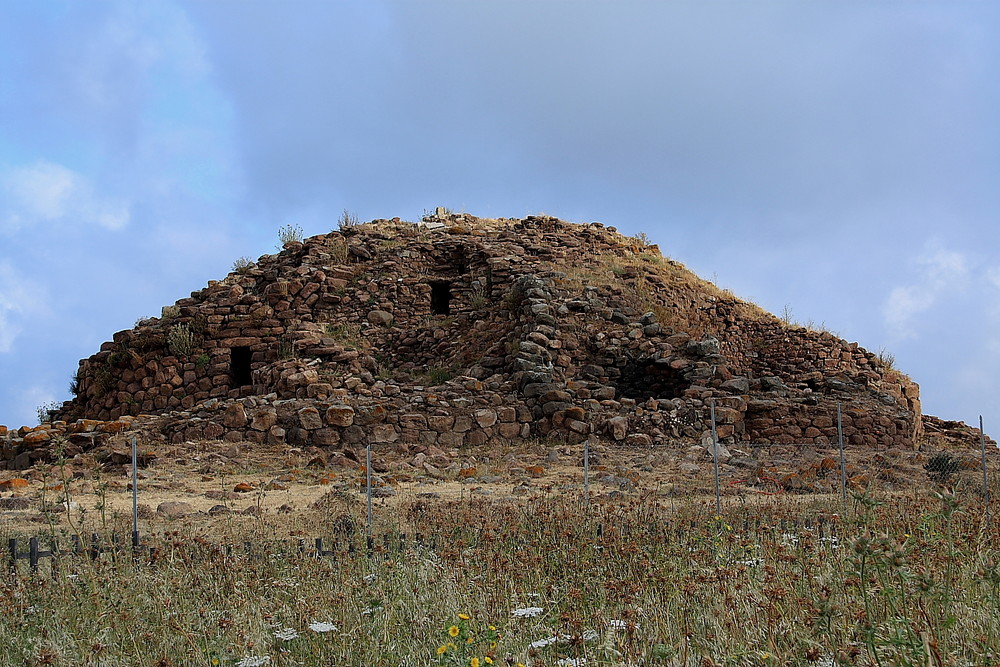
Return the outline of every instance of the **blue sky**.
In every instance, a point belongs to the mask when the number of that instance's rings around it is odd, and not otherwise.
[[[398,216],[413,220],[439,204],[483,216],[518,216],[543,212],[574,221],[601,221],[629,234],[645,232],[668,256],[775,313],[788,306],[796,320],[824,326],[875,351],[885,348],[920,385],[926,413],[968,421],[1000,419],[1000,225],[1000,6],[984,2],[733,1],[459,0],[145,0],[141,2],[0,1],[0,424],[34,424],[37,405],[66,398],[76,364],[118,331],[227,273],[236,258],[273,252],[279,226],[298,223],[309,235],[330,231],[345,207],[363,219]]]

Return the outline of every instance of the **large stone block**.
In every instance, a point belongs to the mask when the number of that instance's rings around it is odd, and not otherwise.
[[[355,411],[351,406],[345,405],[334,405],[326,410],[325,421],[330,426],[347,427],[354,425]]]

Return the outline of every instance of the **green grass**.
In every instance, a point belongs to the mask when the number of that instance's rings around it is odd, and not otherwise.
[[[376,532],[419,532],[434,537],[434,546],[318,559],[280,553],[280,524],[261,524],[256,532],[219,536],[220,540],[254,539],[264,550],[253,559],[238,549],[228,556],[203,538],[170,531],[151,540],[162,546],[153,565],[130,560],[65,558],[58,574],[51,573],[47,561],[35,575],[23,564],[0,580],[0,664],[79,664],[234,665],[248,657],[270,658],[267,664],[410,665],[486,663],[487,655],[498,665],[559,665],[585,657],[587,665],[989,665],[1000,661],[1000,537],[973,498],[961,506],[950,497],[857,498],[848,509],[814,500],[730,509],[725,517],[711,517],[711,505],[668,506],[651,498],[593,501],[585,514],[579,497],[547,495],[522,503],[424,501],[379,518]],[[337,630],[317,633],[309,627],[318,622],[333,624]],[[513,611],[541,607],[537,616],[516,617]],[[825,520],[823,538],[817,529],[820,516]]]

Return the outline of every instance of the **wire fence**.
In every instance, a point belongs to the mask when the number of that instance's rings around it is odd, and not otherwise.
[[[742,505],[768,497],[820,494],[847,504],[849,498],[882,491],[892,492],[930,481],[944,493],[969,494],[981,500],[985,517],[991,518],[991,499],[997,496],[1000,479],[1000,450],[988,448],[982,435],[979,452],[944,450],[883,451],[856,447],[845,449],[842,436],[833,446],[810,443],[719,443],[713,413],[712,440],[703,446],[677,445],[678,450],[688,447],[689,457],[682,458],[676,471],[677,495],[699,495],[714,498],[715,517],[724,516],[733,502]],[[35,570],[44,559],[52,559],[53,567],[65,556],[86,556],[95,561],[105,554],[154,560],[158,547],[145,543],[140,533],[140,519],[137,439],[133,436],[131,475],[132,516],[131,535],[127,541],[117,534],[103,540],[93,533],[88,540],[76,534],[61,545],[56,539],[10,538],[7,557],[12,567],[25,560]],[[380,497],[380,481],[373,475],[371,443],[366,448],[361,492],[365,498],[363,538],[300,540],[280,545],[279,551],[291,557],[319,557],[330,558],[435,547],[435,537],[400,533],[376,534],[375,498]],[[640,479],[609,472],[606,466],[595,463],[592,449],[596,441],[584,441],[579,478],[561,486],[561,491],[579,490],[584,512],[589,513],[593,502],[627,491],[649,492],[638,487]],[[238,551],[250,555],[262,547],[248,541],[240,545],[215,545],[213,553],[230,556]],[[416,487],[400,494],[413,502],[438,496],[434,492],[418,491]],[[552,484],[540,488],[549,491]]]

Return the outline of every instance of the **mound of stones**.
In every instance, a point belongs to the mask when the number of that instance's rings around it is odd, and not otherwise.
[[[54,448],[87,450],[103,437],[131,427],[165,443],[201,439],[337,448],[398,443],[450,447],[539,438],[575,443],[591,437],[637,447],[690,445],[710,440],[713,409],[717,435],[723,443],[827,444],[837,442],[837,405],[844,435],[849,445],[913,448],[922,430],[918,386],[862,348],[825,333],[792,326],[704,282],[642,240],[628,238],[599,223],[571,224],[547,216],[493,220],[439,212],[416,223],[382,219],[293,243],[164,308],[160,318],[145,318],[132,329],[116,333],[97,353],[81,361],[75,379],[76,394],[41,428],[0,432],[0,465],[16,468],[53,456]]]

